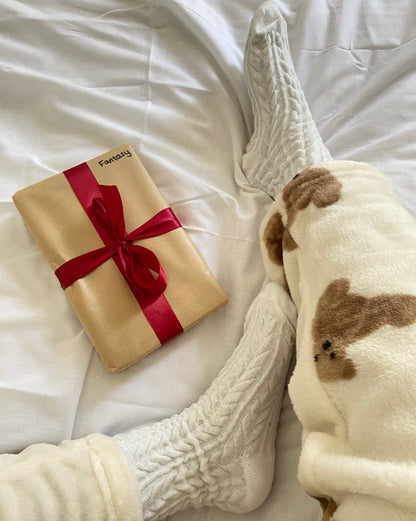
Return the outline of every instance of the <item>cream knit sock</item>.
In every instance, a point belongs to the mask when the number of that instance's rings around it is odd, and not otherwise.
[[[269,283],[254,301],[247,313],[243,337],[219,375],[199,400],[181,413],[151,426],[118,435],[113,439],[131,459],[140,488],[144,520],[160,520],[188,507],[216,506],[234,512],[246,512],[259,506],[268,495],[274,474],[274,445],[277,425],[289,362],[293,351],[294,339],[295,308],[286,291],[275,283]]]
[[[324,145],[311,115],[308,105],[296,74],[290,53],[286,24],[275,2],[269,1],[260,5],[256,11],[250,29],[245,52],[245,77],[254,115],[254,131],[242,160],[242,168],[251,185],[264,190],[274,198],[285,185],[299,172],[315,163],[330,160],[331,156]]]

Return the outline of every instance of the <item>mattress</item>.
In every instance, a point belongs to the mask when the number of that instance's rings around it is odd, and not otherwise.
[[[102,0],[31,1],[5,0],[0,4],[0,178],[0,452],[16,452],[35,442],[55,443],[99,431],[110,436],[136,426],[147,425],[178,412],[196,400],[225,364],[241,336],[245,312],[266,280],[259,247],[258,227],[272,200],[267,194],[248,185],[240,161],[253,130],[253,116],[244,80],[243,61],[246,38],[258,0]],[[26,229],[11,199],[14,192],[127,142],[132,145],[230,300],[227,306],[123,372],[114,375],[103,367],[51,270]],[[411,0],[401,0],[391,3],[374,0],[301,2],[284,0],[277,2],[286,20],[294,64],[322,138],[334,158],[369,162],[383,171],[408,210],[416,217],[416,4]],[[177,521],[295,520],[314,521],[320,506],[303,492],[296,477],[301,440],[301,429],[286,393],[278,426],[275,480],[268,500],[255,512],[237,516],[214,508],[181,512],[172,517]]]

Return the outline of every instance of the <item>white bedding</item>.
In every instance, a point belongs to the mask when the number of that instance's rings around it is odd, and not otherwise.
[[[148,424],[173,414],[197,399],[222,367],[240,338],[245,311],[266,279],[259,248],[258,226],[271,201],[266,194],[249,186],[241,170],[241,157],[253,129],[251,109],[243,78],[243,52],[250,22],[259,0],[102,0],[31,1],[3,0],[0,9],[0,452],[18,451],[33,442],[55,442],[96,432],[112,435],[134,426]],[[93,157],[123,143],[131,143],[231,301],[226,307],[120,374],[109,373],[99,361],[55,277],[30,236],[10,199],[15,191]],[[416,6],[413,0],[386,2],[376,0],[299,2],[287,0],[278,3],[286,19],[295,67],[324,141],[334,158],[367,161],[386,173],[407,208],[416,216]],[[315,521],[320,506],[303,493],[295,478],[301,430],[286,395],[278,431],[276,477],[270,497],[257,512],[239,516],[213,509],[175,514],[175,521],[206,520]]]

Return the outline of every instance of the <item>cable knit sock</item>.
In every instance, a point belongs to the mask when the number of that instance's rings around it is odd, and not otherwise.
[[[140,488],[144,520],[156,521],[189,507],[216,506],[224,510],[239,512],[249,511],[260,505],[268,495],[274,474],[274,447],[277,425],[289,362],[293,351],[296,314],[293,304],[285,290],[275,283],[269,283],[254,301],[247,314],[242,339],[220,373],[200,399],[180,414],[147,427],[116,436],[114,440],[129,457],[132,462]]]
[[[244,63],[246,83],[254,114],[254,131],[242,160],[242,168],[251,185],[263,190],[275,198],[281,189],[299,172],[315,163],[330,160],[331,156],[323,143],[312,117],[294,68],[290,53],[286,24],[276,4],[272,1],[268,1],[258,7],[252,21],[246,46]]]

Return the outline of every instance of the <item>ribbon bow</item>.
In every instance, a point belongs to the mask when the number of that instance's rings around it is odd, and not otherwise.
[[[97,185],[102,197],[94,197],[88,210],[89,217],[94,216],[95,223],[99,224],[101,237],[105,246],[78,256],[66,262],[55,271],[63,290],[112,257],[129,284],[140,294],[146,296],[157,296],[163,293],[167,284],[165,273],[156,255],[150,250],[142,246],[131,244],[137,240],[157,236],[168,232],[181,226],[173,212],[170,208],[166,208],[157,213],[148,221],[130,233],[126,233],[122,202],[117,186]]]

